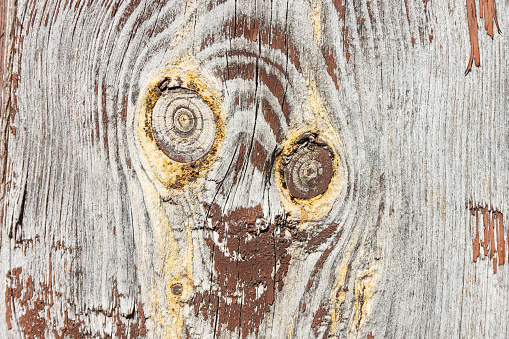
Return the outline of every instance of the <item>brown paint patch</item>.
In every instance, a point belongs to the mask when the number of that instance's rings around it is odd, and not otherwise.
[[[339,89],[338,79],[336,75],[337,64],[334,58],[334,57],[333,53],[331,49],[327,49],[327,50],[322,52],[327,66],[327,71],[333,82],[337,90]]]
[[[480,65],[480,58],[477,25],[477,20],[475,4],[475,0],[466,0],[467,14],[471,47],[470,57],[465,74],[466,76],[471,70],[473,61],[475,58],[475,64],[478,68]],[[499,26],[495,8],[495,0],[479,0],[480,18],[485,18],[485,29],[488,35],[493,39],[494,34],[493,31],[493,21],[495,22],[499,34],[502,33]]]
[[[281,143],[283,139],[283,133],[279,119],[278,115],[276,114],[272,108],[272,107],[266,99],[262,99],[261,104],[261,109],[264,116],[264,120],[268,123],[276,137],[276,142]]]
[[[263,171],[265,166],[268,153],[267,152],[261,144],[256,140],[253,143],[253,147],[251,151],[250,161],[252,165],[256,168],[261,171]]]
[[[140,5],[141,1],[142,0],[130,0],[128,4],[122,15],[119,20],[116,29],[119,33],[120,32],[129,18],[133,13],[136,8]],[[141,19],[140,22],[144,22]]]
[[[202,50],[212,45],[220,38],[226,39],[243,38],[251,42],[260,42],[269,45],[272,50],[278,50],[287,55],[292,64],[300,71],[300,66],[299,51],[296,44],[291,39],[287,27],[282,27],[276,24],[269,26],[259,20],[241,15],[238,15],[227,20],[223,25],[220,32],[208,33],[202,40],[200,45]]]
[[[272,94],[277,98],[281,106],[282,112],[285,117],[287,122],[289,121],[290,110],[288,105],[288,101],[285,98],[285,89],[282,83],[279,78],[275,75],[271,73],[267,73],[264,69],[260,69],[259,73],[260,81],[264,83]]]
[[[276,289],[281,290],[283,286],[283,280],[287,273],[290,257],[287,251],[291,241],[282,237],[274,232],[277,223],[272,224],[265,220],[261,206],[250,208],[238,208],[226,214],[222,214],[220,206],[212,204],[209,215],[217,235],[217,243],[213,239],[213,233],[205,239],[213,254],[214,268],[213,280],[218,289],[197,293],[194,301],[195,315],[201,314],[212,322],[217,321],[217,335],[219,336],[223,327],[230,332],[241,329],[243,339],[252,333],[257,334],[258,328],[273,303]],[[223,250],[216,244],[223,243]]]
[[[13,314],[17,313],[19,326],[25,338],[46,338],[49,333],[54,338],[77,338],[107,336],[107,334],[100,332],[91,334],[84,324],[91,322],[87,319],[91,312],[95,314],[101,313],[108,318],[114,318],[116,325],[116,337],[127,338],[126,326],[130,325],[130,338],[146,337],[145,318],[141,302],[138,303],[132,315],[120,316],[119,309],[119,298],[123,296],[119,293],[114,279],[110,304],[111,308],[107,310],[87,309],[85,304],[85,313],[74,313],[73,318],[69,314],[70,310],[76,310],[74,302],[69,298],[62,302],[63,293],[54,290],[53,286],[54,278],[52,271],[50,254],[47,281],[36,281],[25,271],[20,267],[14,268],[7,273],[7,283],[5,295],[6,311],[6,321],[8,329],[12,329]],[[63,321],[55,317],[57,312],[64,316]],[[60,301],[53,300],[58,297]]]
[[[346,19],[345,21],[346,13],[346,7],[344,4],[344,0],[334,0],[333,3],[336,9],[339,19],[339,20],[343,22],[343,26],[341,29],[341,37],[342,35],[344,49],[347,62],[349,62],[350,55],[349,51],[348,36],[348,26],[346,26]]]
[[[360,40],[362,43],[365,39],[364,33],[365,29],[365,20],[363,17],[363,12],[361,8],[364,2],[362,2],[358,0],[354,0],[354,9],[356,18],[357,26],[357,32],[360,38]]]
[[[372,333],[371,331],[369,334],[368,332],[367,339],[374,339],[375,337]]]
[[[475,237],[472,241],[473,247],[473,261],[476,263],[480,255],[480,247],[483,248],[484,257],[489,257],[490,260],[493,260],[494,268],[494,274],[497,271],[496,264],[498,257],[498,266],[505,264],[505,243],[505,232],[503,224],[503,214],[497,210],[489,209],[487,205],[473,205],[471,202],[465,205],[470,210],[471,216],[475,216]],[[484,230],[484,239],[480,241],[479,233],[480,223],[479,218],[479,214],[482,214],[482,221],[481,225]]]
[[[311,326],[314,330],[315,336],[318,337],[319,332],[319,328],[323,322],[323,318],[328,314],[328,309],[326,304],[322,303],[317,311],[313,313],[313,320]]]

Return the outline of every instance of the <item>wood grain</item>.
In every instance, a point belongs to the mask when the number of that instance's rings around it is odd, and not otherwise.
[[[481,34],[464,2],[407,0],[403,1],[237,0],[169,1],[119,0],[11,0],[0,4],[2,115],[0,155],[3,161],[0,268],[4,278],[5,303],[0,304],[0,332],[11,338],[103,337],[198,338],[450,338],[509,338],[508,265],[504,265],[509,191],[509,44],[506,36]],[[217,130],[211,151],[196,161],[180,162],[167,158],[150,135],[152,109],[161,95],[155,87],[166,79],[201,96],[213,112]],[[333,174],[325,192],[309,199],[292,198],[277,169],[300,136],[312,131],[331,149]],[[485,14],[498,12],[500,29],[509,32],[508,1],[483,1]],[[464,77],[473,31],[481,47],[474,58],[484,63]],[[489,211],[486,228],[476,207]],[[479,13],[479,3],[467,1]]]

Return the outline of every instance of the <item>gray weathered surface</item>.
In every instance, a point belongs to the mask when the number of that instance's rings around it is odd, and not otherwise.
[[[471,201],[502,213],[508,226],[509,153],[509,1],[496,1],[502,35],[487,36],[478,17],[481,67],[464,76],[470,50],[466,5],[461,1],[352,1],[343,6],[343,1],[115,1],[67,1],[11,0],[0,6],[2,37],[2,115],[0,156],[6,157],[0,253],[0,272],[5,278],[5,303],[0,303],[0,332],[10,337],[71,337],[75,335],[126,337],[233,337],[228,328],[239,336],[264,338],[365,337],[370,333],[376,338],[422,337],[509,338],[509,265],[499,266],[495,275],[492,261],[482,253],[476,263],[472,260],[475,219],[464,205]],[[149,86],[164,74],[195,75],[217,99],[226,126],[216,155],[198,177],[175,188],[164,186],[171,174],[157,173],[156,161],[140,139],[138,121]],[[281,190],[273,157],[301,132],[312,130],[324,135],[339,159],[332,193],[306,207],[295,206]],[[217,238],[226,237],[254,258],[252,264],[246,259],[230,259]],[[255,233],[232,229],[255,210],[261,224]],[[259,283],[262,299],[250,298],[258,264],[268,270]],[[174,281],[185,286],[180,301],[169,292]],[[214,219],[212,203],[219,205],[219,220]],[[269,120],[278,121],[280,131],[272,130]],[[287,272],[276,274],[289,258]],[[201,303],[207,292],[215,299]],[[212,248],[206,239],[217,239]],[[235,306],[224,306],[228,297]],[[223,231],[228,221],[231,234]],[[220,304],[218,313],[211,305]]]

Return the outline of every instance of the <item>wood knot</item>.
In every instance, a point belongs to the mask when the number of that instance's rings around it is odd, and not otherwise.
[[[157,101],[153,109],[152,122],[152,128],[156,143],[160,150],[173,160],[183,163],[195,161],[205,156],[211,149],[215,141],[216,129],[216,125],[213,111],[202,97],[198,93],[185,88],[178,87],[176,88],[170,88],[164,91]]]
[[[176,283],[171,286],[171,290],[173,295],[178,296],[182,295],[183,291],[183,287],[180,283]]]
[[[293,146],[292,153],[283,160],[283,174],[284,182],[289,192],[294,198],[303,199],[309,199],[324,193],[327,189],[332,178],[333,172],[333,154],[329,147],[313,133],[306,133],[299,137]]]

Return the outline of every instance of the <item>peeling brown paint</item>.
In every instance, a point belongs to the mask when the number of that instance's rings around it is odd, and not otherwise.
[[[50,256],[48,277],[46,281],[36,281],[25,271],[20,267],[14,268],[7,273],[7,283],[5,295],[6,311],[6,321],[9,329],[13,329],[12,322],[15,308],[19,326],[25,338],[81,338],[98,337],[99,333],[94,334],[86,331],[85,324],[88,311],[83,314],[76,313],[71,317],[68,310],[74,308],[73,300],[67,299],[65,303],[58,302],[59,310],[54,310],[55,304],[54,299],[55,295],[59,297],[63,294],[53,290],[54,277],[52,273],[51,256]],[[94,313],[102,313],[107,317],[114,317],[117,329],[116,336],[120,338],[127,338],[127,325],[131,325],[129,333],[131,338],[146,337],[145,317],[141,303],[139,301],[135,310],[136,320],[129,320],[119,314],[119,300],[122,296],[118,291],[115,278],[114,278],[111,299],[111,307],[109,311],[88,309]],[[54,312],[58,312],[63,310],[64,319],[60,322],[56,321]]]
[[[284,227],[285,220],[278,218],[274,224],[265,219],[261,206],[250,208],[238,208],[225,214],[218,205],[214,204],[209,207],[209,215],[213,229],[206,241],[213,254],[214,270],[213,282],[217,286],[217,290],[203,291],[196,294],[194,300],[195,315],[201,314],[212,323],[218,322],[216,335],[219,336],[223,328],[229,331],[241,330],[243,339],[251,333],[257,333],[259,325],[269,311],[274,301],[276,291],[282,290],[290,259],[287,249],[292,242],[275,232],[276,228]],[[223,243],[226,251],[221,250],[216,243]]]
[[[323,318],[327,315],[328,311],[328,309],[327,305],[322,303],[316,312],[314,312],[313,316],[313,320],[311,326],[314,330],[315,336],[317,337],[319,333],[319,328],[323,321]]]

